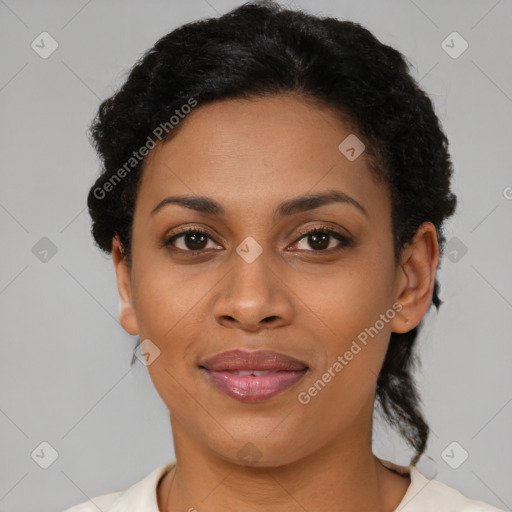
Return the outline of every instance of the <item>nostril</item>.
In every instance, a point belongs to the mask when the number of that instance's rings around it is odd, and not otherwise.
[[[267,322],[267,323],[271,321],[272,321],[278,317],[274,315],[275,316],[266,317],[268,318],[263,319],[263,322]]]

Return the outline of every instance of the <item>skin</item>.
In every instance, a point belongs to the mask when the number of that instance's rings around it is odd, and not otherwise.
[[[424,222],[396,265],[394,260],[389,189],[370,169],[366,152],[350,162],[337,148],[351,132],[335,113],[291,94],[250,100],[225,100],[198,107],[187,116],[172,139],[155,147],[146,159],[134,215],[131,269],[127,263],[117,236],[113,241],[113,258],[121,304],[120,321],[126,332],[152,341],[162,353],[147,367],[156,389],[170,412],[177,464],[161,481],[157,491],[159,510],[240,511],[269,510],[275,512],[337,510],[342,502],[344,512],[391,511],[398,506],[411,481],[384,467],[371,451],[371,429],[376,380],[385,356],[391,332],[406,332],[418,325],[430,305],[439,255],[435,226]],[[308,363],[309,371],[297,385],[263,402],[247,404],[233,399],[213,387],[197,365],[203,359],[233,348],[274,349]],[[306,406],[298,402],[297,393],[308,389],[346,351],[357,336],[399,302],[402,308]],[[349,203],[334,203],[279,219],[273,217],[274,208],[287,199],[331,190],[341,191],[362,204],[368,215]],[[226,208],[223,216],[202,213],[171,203],[151,216],[153,207],[170,195],[209,196]],[[195,256],[184,253],[198,247],[188,235],[179,238],[168,248],[160,243],[184,226],[204,228],[209,234]],[[329,236],[323,248],[298,231],[326,225],[351,239],[348,246]],[[235,250],[248,236],[256,240],[264,252],[249,264]],[[248,443],[256,447],[260,456],[256,464],[243,461],[237,453]]]

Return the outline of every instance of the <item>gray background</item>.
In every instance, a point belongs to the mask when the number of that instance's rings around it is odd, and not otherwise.
[[[125,488],[161,465],[174,459],[168,415],[142,364],[129,365],[137,339],[124,332],[117,319],[119,306],[112,262],[93,245],[84,201],[100,165],[84,134],[102,98],[108,97],[123,80],[127,69],[160,37],[184,22],[223,13],[242,2],[224,0],[156,1],[0,1],[1,78],[0,85],[2,184],[0,191],[1,258],[0,275],[1,354],[0,365],[0,511],[58,511],[96,495]],[[382,41],[402,51],[413,65],[413,74],[432,98],[449,138],[455,170],[454,188],[460,201],[457,214],[447,227],[448,248],[439,273],[444,303],[438,314],[430,310],[420,342],[421,368],[417,376],[424,401],[426,418],[433,430],[426,459],[420,465],[426,472],[467,494],[509,511],[512,507],[510,430],[512,415],[511,357],[512,291],[510,216],[512,209],[512,123],[510,26],[512,1],[303,1],[292,2],[313,12],[361,22]],[[382,426],[376,429],[374,442],[377,455],[406,464],[411,453]],[[43,60],[30,46],[43,30],[49,32],[60,46],[51,56]],[[467,50],[456,59],[447,54],[440,43],[455,30],[470,44]],[[30,455],[46,440],[59,454],[49,469],[42,469]],[[45,236],[58,250],[44,257]],[[464,457],[464,449],[470,456],[457,469],[451,468]]]

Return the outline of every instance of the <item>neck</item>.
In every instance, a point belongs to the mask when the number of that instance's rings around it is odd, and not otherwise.
[[[249,512],[264,510],[275,512],[330,510],[342,510],[346,512],[358,512],[365,510],[391,512],[398,506],[410,483],[410,479],[397,474],[382,465],[371,451],[371,423],[369,429],[356,428],[324,445],[313,453],[288,464],[276,467],[243,466],[220,457],[205,446],[198,443],[176,419],[172,418],[171,422],[176,452],[177,464],[164,478],[157,492],[160,512],[168,512],[178,510],[195,511],[207,510],[211,512],[234,510]]]

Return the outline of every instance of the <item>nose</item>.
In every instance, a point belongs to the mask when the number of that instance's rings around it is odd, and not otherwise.
[[[253,332],[265,329],[281,327],[289,324],[292,320],[294,310],[291,298],[291,291],[274,269],[269,266],[262,253],[255,261],[249,263],[243,260],[238,254],[234,254],[231,264],[231,270],[221,282],[221,287],[214,306],[214,313],[216,321],[223,326]]]

